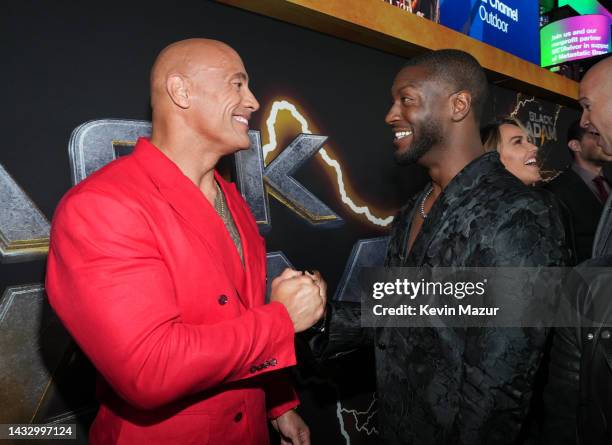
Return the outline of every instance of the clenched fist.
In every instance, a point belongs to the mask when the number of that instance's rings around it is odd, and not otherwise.
[[[326,284],[318,272],[312,273],[302,272],[287,268],[278,277],[273,280],[271,287],[271,296],[270,300],[279,302],[283,304],[287,310],[293,323],[295,332],[301,332],[313,326],[324,314],[326,301]]]

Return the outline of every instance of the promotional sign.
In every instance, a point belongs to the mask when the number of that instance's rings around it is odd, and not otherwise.
[[[439,24],[440,16],[440,0],[382,0],[401,9],[433,21]]]
[[[592,57],[610,52],[610,21],[605,15],[586,15],[567,18],[550,24],[543,27],[540,32],[541,60],[541,66],[546,67],[566,62]]]
[[[612,20],[612,15],[607,8],[602,4],[610,4],[609,0],[598,1],[596,0],[558,0],[558,7],[560,8],[567,5],[574,9],[577,12],[582,15],[595,14],[604,15]]]
[[[527,0],[442,0],[440,8],[440,23],[455,30],[468,35],[483,42],[513,54],[535,64],[539,63],[539,48],[537,44],[537,38],[539,22],[538,2]]]

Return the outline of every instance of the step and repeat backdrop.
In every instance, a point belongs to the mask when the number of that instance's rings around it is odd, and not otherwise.
[[[129,153],[137,137],[149,134],[148,72],[158,52],[170,42],[191,37],[209,37],[227,42],[241,54],[251,78],[251,86],[262,107],[251,121],[251,149],[224,161],[221,169],[235,180],[253,212],[267,241],[269,278],[288,265],[301,269],[319,269],[329,283],[329,298],[355,300],[354,283],[359,266],[380,264],[384,256],[388,231],[395,212],[408,197],[422,188],[428,177],[419,167],[397,167],[393,160],[392,134],[383,121],[391,102],[390,87],[395,74],[405,61],[401,58],[244,11],[207,1],[180,1],[170,5],[147,4],[14,1],[6,4],[1,31],[7,53],[2,75],[8,96],[1,113],[4,133],[9,135],[0,151],[0,423],[77,423],[80,443],[86,443],[87,428],[95,415],[95,373],[45,302],[44,275],[50,223],[55,207],[68,188],[111,160]],[[298,338],[299,364],[294,376],[303,402],[300,411],[312,430],[313,443],[354,444],[376,443],[376,406],[372,352],[362,350],[324,366],[316,365]],[[486,116],[513,115],[524,121],[536,140],[547,168],[560,170],[569,163],[564,131],[579,112],[493,85]]]

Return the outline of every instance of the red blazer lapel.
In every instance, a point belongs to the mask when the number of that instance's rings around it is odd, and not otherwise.
[[[245,280],[245,272],[236,248],[221,218],[196,185],[184,175],[176,165],[146,139],[140,138],[136,146],[133,155],[139,163],[148,173],[160,192],[168,202],[171,207],[181,216],[183,220],[200,238],[209,250],[211,256],[217,259],[215,263],[220,265],[218,272],[226,275],[234,286],[243,304],[249,306]]]
[[[245,268],[245,286],[250,291],[246,294],[250,297],[247,306],[250,307],[256,302],[263,303],[265,295],[266,256],[265,243],[259,232],[254,218],[242,196],[238,191],[235,184],[227,182],[215,172],[216,177],[224,193],[233,218],[240,235],[243,253]]]

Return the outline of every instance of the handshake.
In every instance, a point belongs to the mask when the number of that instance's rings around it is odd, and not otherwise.
[[[313,272],[305,271],[296,271],[287,267],[281,274],[272,281],[270,302],[276,301],[284,305],[288,312],[293,324],[295,332],[301,332],[313,326],[325,314],[327,285],[318,271]]]

